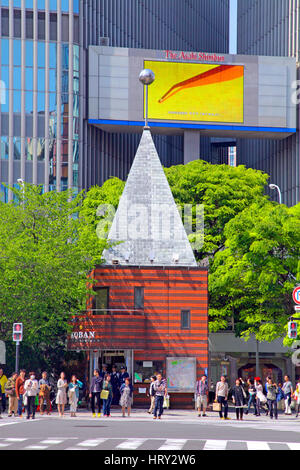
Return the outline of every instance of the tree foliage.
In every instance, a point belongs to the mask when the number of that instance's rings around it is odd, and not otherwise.
[[[209,277],[211,330],[216,330],[225,325],[230,317],[234,319],[236,333],[247,338],[253,333],[259,341],[271,341],[278,337],[282,337],[286,332],[288,317],[294,314],[292,296],[292,291],[295,285],[300,279],[299,261],[300,257],[300,204],[291,208],[268,201],[262,200],[252,204],[226,224],[224,231],[226,240],[225,249],[216,254]]]
[[[26,344],[45,352],[50,346],[52,349],[64,347],[66,335],[69,329],[70,316],[84,308],[86,296],[88,292],[87,275],[93,269],[95,262],[100,262],[102,250],[106,245],[106,241],[97,239],[88,214],[80,214],[83,201],[83,193],[74,198],[71,192],[49,192],[42,195],[40,187],[26,184],[22,190],[13,189],[14,201],[10,203],[0,202],[0,332],[2,341],[11,339],[13,322],[22,322],[24,326],[24,340]]]

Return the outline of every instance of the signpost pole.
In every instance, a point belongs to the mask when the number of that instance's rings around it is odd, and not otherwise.
[[[259,377],[260,377],[259,362],[259,342],[256,338],[256,376]]]
[[[19,350],[20,342],[18,341],[16,341],[16,350],[15,367],[15,371],[18,372],[19,372]]]

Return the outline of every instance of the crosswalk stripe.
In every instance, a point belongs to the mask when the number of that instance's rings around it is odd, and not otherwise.
[[[207,440],[203,449],[204,450],[225,450],[227,445],[228,440]]]
[[[77,444],[78,446],[87,447],[95,447],[108,440],[105,438],[103,439],[93,439],[87,440]]]
[[[44,450],[48,448],[48,446],[35,445],[32,445],[25,447],[25,449],[30,450]]]
[[[0,448],[7,447],[12,444],[10,443],[0,443]]]
[[[247,441],[247,444],[248,450],[270,450],[270,448],[267,442],[253,441]]]
[[[287,443],[287,447],[288,446],[290,450],[300,450],[300,443]]]
[[[5,441],[10,442],[22,442],[27,440],[27,438],[5,438]]]
[[[186,443],[188,441],[184,439],[169,439],[165,441],[165,443],[157,450],[181,450]]]
[[[63,440],[46,439],[46,440],[40,442],[40,444],[55,445],[59,444],[65,441]]]
[[[147,439],[142,439],[142,438],[140,439],[129,439],[124,442],[123,442],[117,446],[116,445],[116,449],[127,449],[132,450],[136,449],[142,445]]]

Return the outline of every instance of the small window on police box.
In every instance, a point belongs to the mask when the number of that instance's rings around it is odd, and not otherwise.
[[[109,288],[101,288],[95,290],[93,308],[93,314],[96,315],[104,315],[108,314],[109,304]]]
[[[181,310],[181,329],[190,329],[190,310]]]
[[[144,288],[142,287],[135,287],[134,290],[134,308],[137,309],[144,309]]]

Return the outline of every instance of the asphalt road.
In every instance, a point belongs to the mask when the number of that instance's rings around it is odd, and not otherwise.
[[[300,419],[290,416],[281,415],[277,421],[264,417],[257,418],[248,415],[245,421],[237,421],[233,418],[227,421],[220,420],[216,414],[211,413],[211,417],[203,418],[198,418],[194,412],[179,412],[168,410],[161,421],[155,421],[145,412],[134,412],[130,418],[122,418],[119,411],[113,411],[111,418],[92,418],[90,413],[80,412],[76,418],[71,418],[68,413],[62,419],[54,413],[50,417],[37,415],[35,420],[18,419],[6,417],[0,421],[0,450],[91,450],[114,451],[116,455],[121,451],[156,451],[163,454],[168,451],[182,451],[221,450],[300,450]]]

